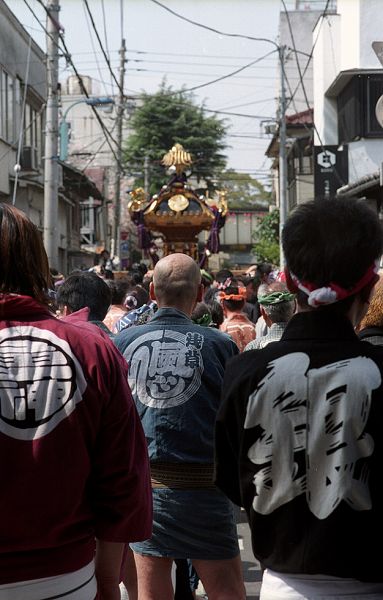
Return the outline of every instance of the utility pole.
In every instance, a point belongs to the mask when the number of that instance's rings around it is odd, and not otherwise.
[[[113,218],[113,234],[112,239],[113,247],[111,251],[112,256],[120,254],[120,229],[121,207],[121,182],[122,170],[121,166],[122,158],[122,131],[125,102],[124,88],[125,72],[125,67],[126,61],[125,57],[126,51],[125,39],[122,38],[120,52],[120,68],[119,91],[119,98],[117,110],[117,149],[116,154],[117,158],[115,183],[114,188],[114,194],[115,198],[114,205],[115,206]]]
[[[59,30],[59,22],[58,17],[60,9],[59,0],[49,0],[47,7],[49,14],[47,18],[47,83],[48,89],[46,115],[45,142],[44,171],[44,243],[50,266],[54,268],[59,268],[58,259],[58,72],[59,58],[58,54]]]
[[[286,263],[285,262],[282,245],[282,232],[286,221],[287,213],[287,167],[286,144],[286,105],[285,82],[285,46],[280,46],[279,49],[280,73],[280,84],[281,88],[280,93],[280,113],[279,136],[279,200],[280,222],[279,228],[280,248],[280,267],[282,271]]]

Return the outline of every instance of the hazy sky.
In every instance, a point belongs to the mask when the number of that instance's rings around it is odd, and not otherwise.
[[[176,89],[184,86],[188,89],[227,75],[272,51],[275,47],[269,43],[220,35],[181,20],[150,0],[88,0],[100,37],[118,79],[119,50],[122,33],[126,41],[128,60],[125,89],[126,93],[155,92],[163,78]],[[261,119],[275,116],[277,88],[277,54],[269,57],[233,76],[195,91],[197,102],[205,102],[206,108],[249,115],[245,117],[224,115],[230,125],[228,139],[228,166],[242,172],[247,171],[260,178],[265,176],[268,164],[264,153],[269,141],[262,132]],[[277,40],[280,0],[160,0],[164,5],[187,18],[223,32]],[[94,92],[104,95],[116,92],[116,87],[111,87],[111,77],[85,9],[84,0],[61,0],[60,22],[65,30],[65,40],[78,71],[97,80],[98,88]],[[41,47],[45,50],[45,34],[23,0],[6,0],[7,4]],[[45,27],[45,13],[37,0],[26,0]],[[60,78],[63,82],[73,71],[61,60]],[[295,4],[288,1],[288,8]]]

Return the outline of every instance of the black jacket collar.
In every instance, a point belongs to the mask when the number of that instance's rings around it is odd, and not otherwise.
[[[289,322],[281,339],[285,341],[302,339],[325,340],[329,340],[333,339],[354,341],[358,339],[350,320],[346,316],[325,310],[317,309],[312,311],[296,313]]]

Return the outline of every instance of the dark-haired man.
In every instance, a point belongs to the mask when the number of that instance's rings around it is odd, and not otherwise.
[[[56,302],[63,315],[64,319],[71,322],[84,323],[90,322],[110,338],[114,337],[111,331],[107,328],[103,322],[110,306],[112,294],[111,290],[104,280],[93,272],[82,272],[70,275],[60,287],[57,293]]]
[[[245,507],[251,528],[254,553],[265,568],[261,593],[262,600],[351,598],[369,600],[383,598],[383,578],[380,553],[375,551],[383,535],[383,482],[382,478],[383,448],[381,429],[383,417],[383,348],[361,342],[353,330],[367,309],[370,295],[377,280],[377,262],[382,252],[382,231],[377,216],[360,201],[340,200],[312,202],[299,206],[288,219],[283,230],[283,245],[286,261],[286,279],[290,291],[297,294],[298,313],[291,318],[279,342],[266,345],[264,349],[247,352],[229,362],[225,375],[223,405],[216,425],[216,483],[234,502]]]

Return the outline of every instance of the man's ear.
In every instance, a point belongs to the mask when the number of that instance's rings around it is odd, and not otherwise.
[[[284,270],[286,281],[286,285],[288,289],[291,293],[296,294],[298,293],[299,289],[292,279],[289,269],[285,266]]]
[[[203,284],[201,283],[198,288],[196,300],[196,302],[201,302],[203,298],[204,288]]]
[[[155,293],[154,286],[153,282],[150,282],[149,289],[149,295],[151,300],[156,301],[156,297]]]
[[[261,304],[260,306],[260,312],[267,326],[267,327],[271,327],[272,323],[272,322],[269,316]]]

